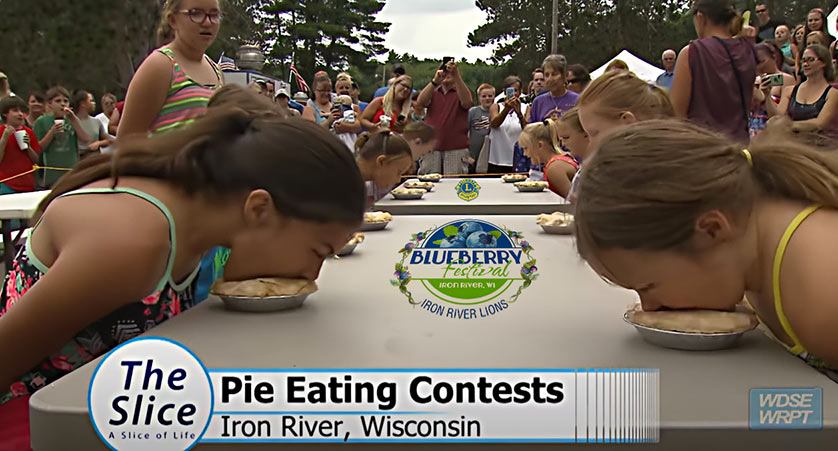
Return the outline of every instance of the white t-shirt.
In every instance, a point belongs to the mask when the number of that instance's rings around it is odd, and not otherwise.
[[[95,119],[99,120],[103,125],[107,135],[112,139],[116,138],[108,133],[109,117],[106,116],[104,112],[103,112],[95,116]],[[110,146],[106,146],[99,149],[103,153],[108,153],[111,151]]]
[[[503,166],[513,166],[514,147],[518,140],[522,131],[520,121],[516,113],[511,110],[500,127],[490,129],[490,146],[489,163],[494,165]],[[528,105],[522,103],[521,107],[523,116],[527,118]]]

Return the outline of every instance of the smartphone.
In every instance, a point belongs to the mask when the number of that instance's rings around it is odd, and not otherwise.
[[[447,72],[447,68],[446,67],[448,63],[454,60],[454,59],[455,58],[446,56],[446,57],[443,58],[442,63],[439,69],[445,72]]]
[[[772,74],[766,77],[768,78],[770,87],[771,86],[783,86],[784,84],[784,77],[782,73],[778,73],[776,74]]]
[[[515,95],[515,88],[513,87],[507,87],[506,90],[506,98],[509,99],[513,98]]]

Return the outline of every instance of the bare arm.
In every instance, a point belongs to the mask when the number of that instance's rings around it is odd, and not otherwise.
[[[455,64],[449,63],[454,81],[454,86],[457,93],[461,108],[467,110],[473,106],[474,106],[473,97],[472,93],[465,83],[460,74],[458,69]]]
[[[490,110],[490,124],[491,128],[496,129],[500,127],[505,120],[511,109],[507,101],[504,102],[504,106],[503,110],[500,109],[500,105],[495,103],[491,105]]]
[[[13,135],[14,131],[13,127],[8,126],[4,126],[3,134],[0,137],[0,160],[1,162],[5,155],[6,146],[9,138]]]
[[[672,87],[670,91],[670,97],[676,116],[683,118],[687,117],[688,112],[691,99],[691,73],[689,65],[689,45],[682,49],[677,60],[675,68],[675,73]]]
[[[361,131],[362,127],[360,120],[361,113],[360,109],[357,105],[353,105],[353,109],[355,114],[356,120],[351,123],[344,121],[340,121],[338,125],[335,126],[335,130],[339,133],[357,133]]]
[[[123,137],[138,133],[148,133],[165,103],[172,78],[172,63],[166,56],[154,51],[142,64],[134,76],[129,86],[125,101],[122,117],[118,121],[117,135]]]
[[[557,189],[556,193],[565,198],[567,197],[569,190],[570,192],[572,178],[576,171],[572,165],[564,161],[559,160],[551,164],[547,170],[547,177],[551,184]]]
[[[433,95],[434,91],[444,78],[445,74],[442,70],[438,70],[431,81],[422,89],[417,99],[417,105],[422,108],[428,108],[431,104],[433,99]]]
[[[765,108],[769,117],[785,115],[787,111],[793,89],[793,87],[783,87],[781,93],[781,99],[779,104],[775,103],[768,94],[769,91],[764,86],[762,91],[766,98],[765,103]]]
[[[115,108],[112,113],[109,119],[108,132],[112,135],[116,136],[118,128],[121,118],[121,114],[117,108]]]

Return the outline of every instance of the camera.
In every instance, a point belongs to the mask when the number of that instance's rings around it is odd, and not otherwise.
[[[440,70],[447,73],[448,72],[446,67],[448,63],[453,61],[455,59],[452,57],[447,56],[443,58],[442,63],[439,69]]]

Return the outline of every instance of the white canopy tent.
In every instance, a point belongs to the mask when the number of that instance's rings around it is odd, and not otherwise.
[[[658,76],[664,72],[664,70],[636,56],[629,51],[625,49],[602,66],[591,73],[591,78],[595,79],[604,74],[607,66],[613,61],[619,59],[626,63],[630,70],[641,79],[651,83],[655,82]]]
[[[827,31],[834,36],[838,35],[838,6],[827,16]]]

